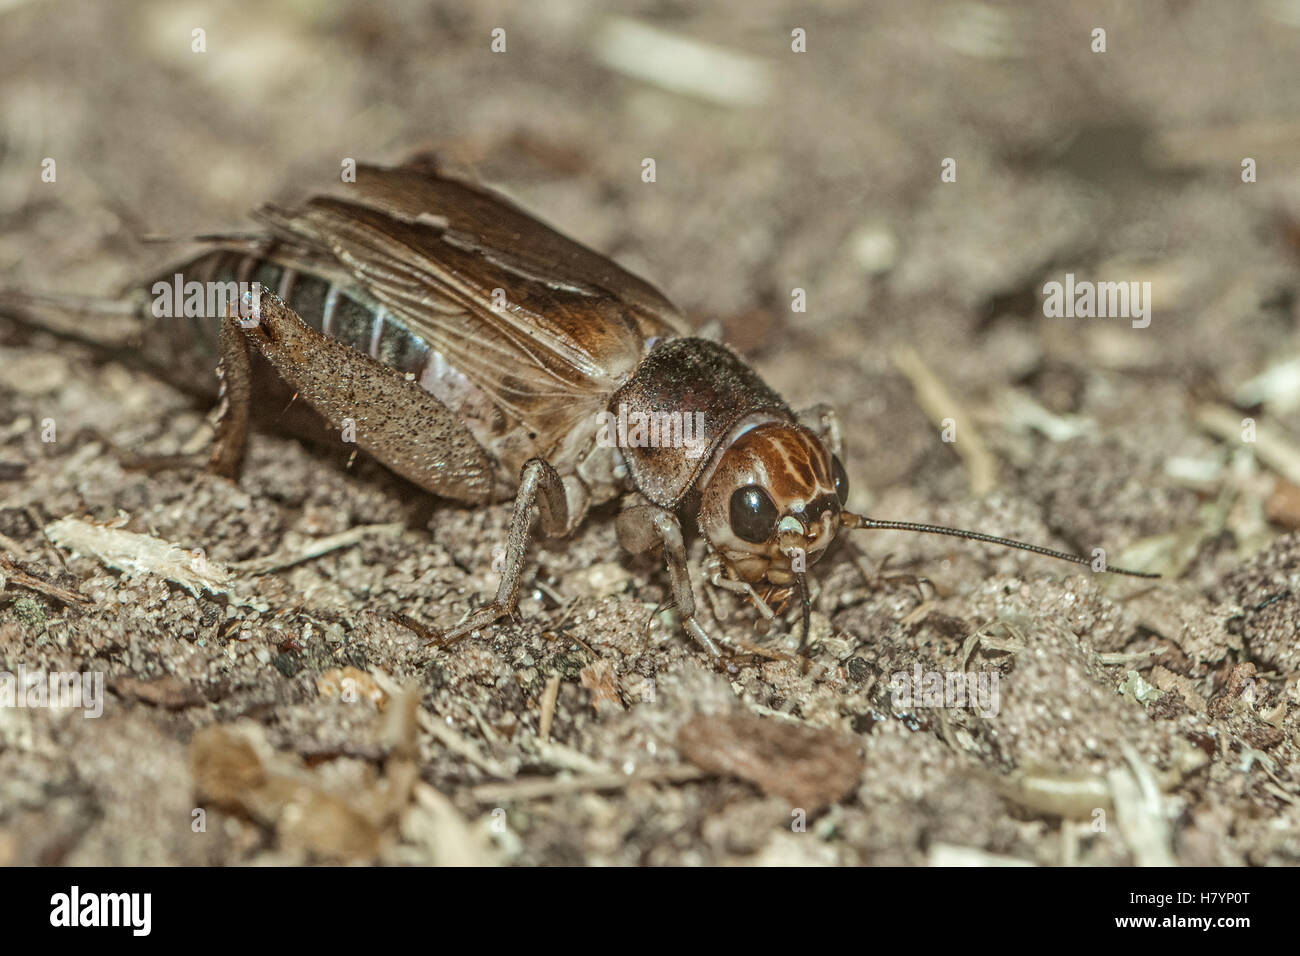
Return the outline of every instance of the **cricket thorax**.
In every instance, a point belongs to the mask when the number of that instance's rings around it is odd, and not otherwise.
[[[660,507],[676,508],[693,489],[717,451],[741,420],[757,416],[766,421],[793,421],[793,414],[783,400],[731,350],[715,342],[697,338],[676,338],[658,344],[610,399],[598,442],[614,444],[620,450],[635,488]]]

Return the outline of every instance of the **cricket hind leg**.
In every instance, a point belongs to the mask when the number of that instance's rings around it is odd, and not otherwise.
[[[253,370],[247,341],[233,320],[229,313],[222,324],[220,336],[222,356],[216,372],[219,383],[218,404],[209,418],[209,424],[216,433],[211,452],[185,452],[167,455],[141,455],[114,446],[114,451],[125,468],[153,472],[178,469],[204,469],[232,481],[238,478],[244,458],[252,412]]]
[[[216,413],[216,438],[207,465],[210,471],[232,480],[238,477],[245,455],[252,408],[252,368],[247,339],[235,321],[233,315],[228,314],[222,325],[220,336],[222,358],[217,370],[219,382],[219,401]]]
[[[484,504],[496,497],[496,473],[491,458],[456,414],[433,395],[399,371],[309,326],[275,294],[263,290],[248,318],[225,320],[244,336],[251,350],[267,360],[276,377],[292,388],[297,400],[312,410],[341,442],[353,444],[391,471],[432,494],[469,504]]]
[[[495,473],[489,456],[455,414],[430,393],[394,369],[311,328],[277,296],[263,291],[251,319],[227,318],[226,326],[255,349],[331,429],[351,421],[357,445],[387,468],[429,492],[466,503],[485,503],[493,498]],[[586,491],[576,480],[567,484],[547,461],[536,457],[523,465],[508,537],[505,566],[495,600],[474,610],[466,620],[436,636],[432,643],[445,647],[515,612],[535,504],[540,512],[542,528],[547,537],[566,535],[585,509]],[[241,351],[225,332],[222,348],[228,359],[225,375],[229,413],[222,423],[228,447],[214,451],[213,462],[233,462],[248,422],[234,409],[247,394],[249,348]],[[399,614],[395,619],[410,627],[417,623]],[[414,626],[419,633],[432,636],[431,629]]]
[[[148,319],[148,301],[139,291],[128,291],[117,297],[102,297],[40,293],[0,287],[0,315],[15,321],[19,326],[47,333],[92,347],[101,355],[156,374],[187,392],[211,399],[211,390],[204,385],[202,372],[180,352],[169,363],[156,354],[146,355],[147,346],[157,349]],[[105,445],[125,468],[149,472],[183,468],[201,468],[206,463],[204,454],[186,452],[164,455],[141,454],[121,446],[105,435],[90,432],[86,437]]]

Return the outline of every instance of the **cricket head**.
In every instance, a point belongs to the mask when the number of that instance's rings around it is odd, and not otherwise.
[[[779,587],[797,585],[806,599],[805,570],[826,552],[841,525],[841,514],[848,492],[848,479],[840,462],[811,430],[788,422],[761,424],[743,432],[722,451],[703,485],[698,519],[703,532],[735,577],[751,584],[765,583]]]
[[[890,530],[956,537],[1031,552],[1116,574],[1154,579],[1159,574],[1096,564],[1088,558],[982,532],[904,521],[875,519],[847,511],[848,479],[841,462],[811,430],[789,422],[769,422],[743,427],[719,453],[703,476],[698,521],[713,550],[721,557],[731,577],[756,587],[767,586],[767,600],[776,595],[783,601],[797,591],[803,603],[803,639],[808,633],[810,602],[806,572],[827,550],[840,530]]]

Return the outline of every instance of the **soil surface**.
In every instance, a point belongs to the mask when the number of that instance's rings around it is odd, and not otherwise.
[[[437,503],[372,463],[261,431],[237,485],[192,468],[142,471],[130,459],[204,448],[206,409],[159,379],[90,348],[0,318],[0,672],[101,674],[100,708],[0,706],[0,864],[205,864],[314,862],[568,864],[1294,864],[1300,861],[1300,89],[1300,17],[1293,4],[1135,4],[823,3],[816,10],[752,0],[707,5],[559,3],[51,2],[5,3],[0,11],[0,284],[60,293],[111,294],[185,251],[145,238],[250,230],[247,209],[330,189],[346,159],[387,163],[432,148],[657,285],[700,325],[713,320],[792,406],[831,403],[842,419],[853,508],[872,515],[979,529],[1163,575],[1158,581],[1101,574],[1046,558],[943,537],[861,531],[813,569],[817,590],[809,648],[796,655],[797,621],[759,634],[755,610],[697,580],[706,625],[730,650],[712,662],[676,626],[661,561],[619,552],[611,509],[596,511],[574,537],[532,547],[517,620],[443,650],[392,615],[446,627],[494,592],[510,509]],[[1049,316],[1045,284],[1138,282],[1149,318]]]

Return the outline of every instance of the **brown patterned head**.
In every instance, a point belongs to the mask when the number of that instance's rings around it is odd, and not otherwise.
[[[780,586],[796,583],[805,568],[817,561],[834,539],[848,490],[847,477],[841,464],[814,433],[802,426],[780,422],[759,425],[740,434],[721,454],[703,486],[699,515],[701,530],[739,578],[752,584],[762,582]]]

